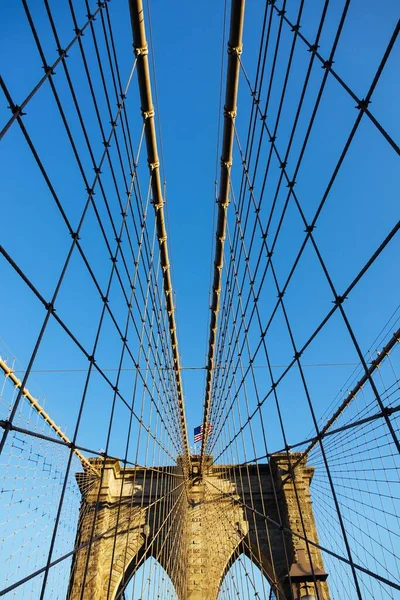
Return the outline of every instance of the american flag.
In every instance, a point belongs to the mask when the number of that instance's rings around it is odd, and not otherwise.
[[[194,443],[196,443],[200,442],[203,438],[203,425],[202,425],[195,428],[194,429]],[[208,434],[210,434],[212,432],[213,426],[210,422],[208,425]]]

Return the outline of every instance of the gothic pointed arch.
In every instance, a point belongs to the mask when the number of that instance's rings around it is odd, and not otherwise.
[[[247,597],[247,594],[260,600],[270,600],[271,590],[274,590],[269,578],[254,556],[250,557],[250,552],[246,550],[245,545],[241,545],[231,558],[222,578],[218,596],[218,600],[223,600],[227,597]],[[281,598],[276,591],[274,598]]]
[[[129,561],[125,563],[123,571],[119,576],[115,583],[115,593],[109,600],[122,600],[124,592],[129,589],[136,580],[141,581],[142,577],[141,573],[147,569],[151,578],[157,570],[162,570],[164,576],[169,583],[169,587],[174,593],[170,600],[182,600],[185,596],[186,582],[184,570],[181,565],[184,563],[184,549],[179,547],[179,544],[166,543],[164,536],[159,533],[154,536],[150,535],[146,536],[144,542],[138,551]],[[149,564],[153,565],[152,569],[147,568]]]
[[[237,547],[228,560],[221,576],[220,587],[220,592],[223,587],[225,579],[237,561],[241,562],[245,556],[246,562],[250,562],[260,573],[260,576],[265,578],[269,586],[274,592],[277,600],[285,600],[284,590],[275,573],[273,566],[265,554],[261,551],[259,547],[253,543],[248,536],[247,536]]]
[[[168,600],[182,600],[182,595],[178,591],[168,572],[163,566],[161,561],[157,559],[153,556],[154,552],[148,552],[143,548],[128,566],[112,600],[121,600],[125,597],[131,598],[132,597],[149,598],[158,597],[160,590],[167,594]]]

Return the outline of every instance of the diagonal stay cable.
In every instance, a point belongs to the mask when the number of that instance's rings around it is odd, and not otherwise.
[[[383,360],[387,357],[389,353],[396,344],[400,342],[400,329],[398,329],[373,362],[368,370],[357,383],[355,387],[352,389],[332,416],[320,430],[319,434],[316,437],[302,453],[301,460],[311,452],[311,451],[333,425],[363,387],[371,378],[375,370],[379,368]],[[390,411],[390,409],[381,408],[382,414]]]
[[[43,567],[14,583],[8,587],[0,590],[0,596],[3,596],[7,594],[28,581],[42,574],[46,570],[46,566]],[[70,551],[52,561],[49,566],[52,567],[77,554],[89,546],[89,541],[81,544]],[[107,537],[112,532],[116,530],[116,525],[114,525],[109,528],[95,537],[94,540],[97,541]],[[170,495],[184,485],[183,481],[173,489],[165,495]],[[153,503],[153,505],[161,503],[164,499],[164,497],[158,497]]]
[[[297,200],[291,180],[286,174],[284,167],[286,166],[287,154],[282,162],[282,160],[277,151],[275,141],[275,133],[271,134],[260,110],[258,107],[258,111],[262,120],[262,126],[266,128],[272,144],[272,148],[275,152],[282,167],[281,179],[284,174],[288,182],[289,190],[283,213],[279,223],[281,224],[290,194],[291,196],[292,194],[297,206]],[[381,63],[377,71],[377,73],[371,85],[371,87],[366,98],[368,101],[375,87],[377,80],[382,72],[383,67],[389,55],[391,49],[398,34],[399,26],[397,25]],[[355,126],[358,126],[358,124],[364,111],[360,110]],[[329,193],[331,182],[324,196],[322,202],[326,201],[326,194]],[[244,74],[247,82],[249,84],[248,76],[244,70]],[[347,150],[347,145],[341,158],[342,161]],[[311,232],[307,232],[306,240],[311,236],[312,239]],[[250,86],[251,95],[254,96],[254,89]],[[295,173],[292,179],[294,179],[300,164],[296,168]],[[298,259],[294,262],[293,271],[297,264]],[[267,236],[267,230],[264,230],[263,236]],[[279,232],[280,227],[279,226],[275,238],[276,238]],[[312,224],[315,227],[315,218]],[[337,171],[335,170],[333,177],[335,176]],[[324,73],[326,78],[328,72]],[[305,141],[303,147],[304,149],[306,141]],[[292,271],[291,273],[288,279],[291,277]],[[257,210],[260,209],[258,205]],[[275,239],[273,245],[275,245]],[[308,132],[306,138],[309,134]]]
[[[2,139],[12,125],[17,119],[25,114],[23,111],[31,100],[50,76],[53,74],[54,70],[62,61],[68,57],[68,52],[83,35],[88,26],[94,21],[96,17],[106,5],[106,1],[99,1],[97,10],[92,14],[89,17],[85,24],[81,27],[76,29],[75,36],[65,49],[59,50],[59,57],[50,66],[49,64],[45,70],[45,74],[28,95],[19,105],[15,104],[11,104],[10,107],[12,109],[13,115],[5,125],[0,133],[0,140]],[[3,78],[0,76],[0,80],[3,84]]]
[[[264,519],[272,525],[276,527],[280,530],[288,533],[303,541],[307,541],[310,545],[315,547],[344,563],[351,565],[350,560],[325,547],[318,543],[311,540],[276,521],[276,520],[269,516],[264,514],[245,503],[240,500],[237,500],[233,493],[225,492],[209,481],[209,484],[219,491],[223,495],[231,498],[236,501],[239,505],[248,510],[253,512]],[[353,562],[353,566],[358,570],[366,574],[396,590],[400,590],[400,585],[399,585],[376,573],[358,564]]]
[[[310,227],[310,230],[307,229],[305,239],[291,271],[282,289],[282,293],[284,293],[291,278],[300,256],[304,249],[305,243],[309,238],[313,240],[311,227],[313,228],[328,194],[333,180],[344,157],[348,147],[348,144],[344,150],[326,191],[322,199],[319,207]],[[398,231],[400,223],[397,223],[385,240],[366,264],[353,281],[341,298],[346,298],[349,293],[369,268],[386,245]],[[397,26],[393,34],[370,88],[368,95],[369,97],[372,93],[379,77],[399,32],[399,26]],[[359,124],[363,111],[360,112],[353,128],[353,131]],[[296,202],[297,198],[294,192],[293,188],[289,188],[288,199],[292,194]],[[268,329],[274,313],[272,313],[271,318],[263,334],[265,335]],[[278,233],[277,231],[272,247],[273,249]],[[278,301],[275,308],[278,307],[280,300]],[[264,121],[262,126],[267,127]],[[254,315],[254,306],[251,314]],[[295,206],[298,206],[297,201]]]
[[[290,28],[291,31],[296,33],[300,39],[304,42],[308,49],[321,63],[323,68],[328,70],[329,72],[357,104],[356,108],[363,111],[377,128],[396,152],[398,154],[400,154],[400,148],[398,145],[368,108],[369,103],[365,98],[361,99],[340,76],[333,67],[331,61],[324,59],[322,55],[318,52],[319,44],[311,44],[303,34],[296,29],[294,24],[283,14],[283,19]],[[274,10],[281,16],[281,11],[275,3],[271,3]],[[398,27],[400,23],[398,20],[397,27]]]

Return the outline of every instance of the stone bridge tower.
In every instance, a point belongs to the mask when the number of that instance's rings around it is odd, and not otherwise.
[[[305,537],[316,544],[318,540],[309,489],[314,469],[303,462],[296,464],[301,454],[274,455],[269,464],[241,466],[214,465],[211,456],[207,457],[203,478],[198,475],[200,457],[192,456],[192,475],[188,483],[184,481],[180,468],[128,468],[122,471],[119,461],[95,459],[93,463],[104,468],[102,480],[86,473],[78,474],[77,480],[83,496],[75,546],[82,548],[76,553],[71,572],[68,600],[122,600],[124,589],[137,568],[151,555],[158,560],[172,580],[179,600],[216,600],[223,578],[238,555],[243,552],[258,566],[267,577],[278,600],[297,599],[314,596],[322,600],[330,600],[321,553],[317,547],[306,544]]]

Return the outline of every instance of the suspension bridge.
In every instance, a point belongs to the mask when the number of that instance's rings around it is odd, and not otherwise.
[[[140,0],[22,0],[2,7],[1,133],[2,201],[0,240],[1,319],[0,325],[0,596],[9,599],[122,600],[292,600],[395,599],[400,597],[399,401],[400,397],[399,213],[398,209],[400,20],[397,2],[282,0],[160,3]]]

